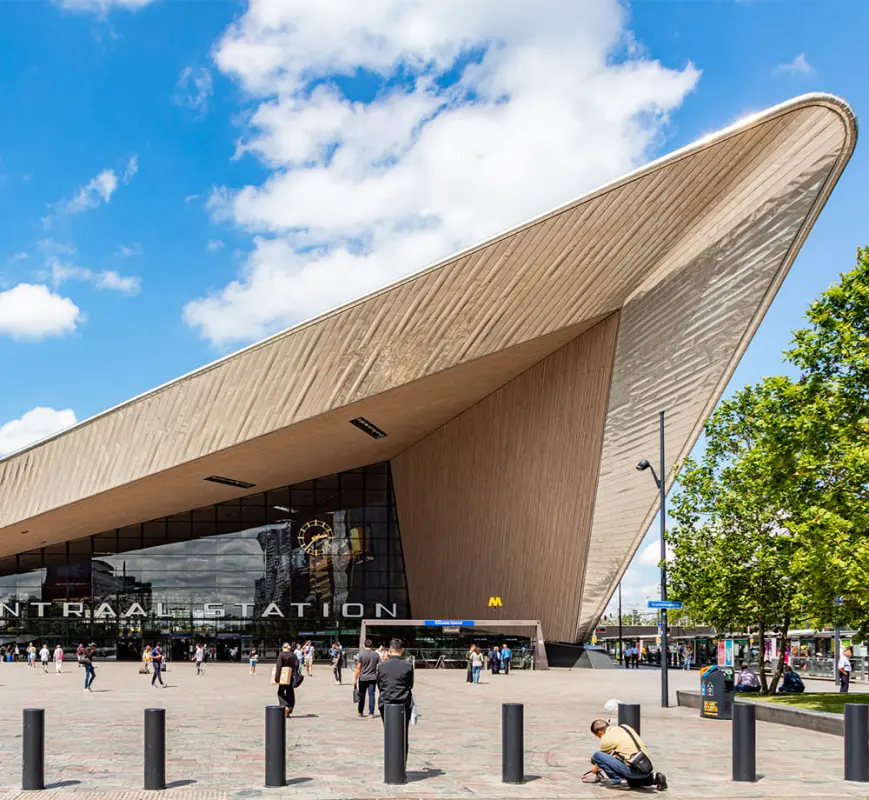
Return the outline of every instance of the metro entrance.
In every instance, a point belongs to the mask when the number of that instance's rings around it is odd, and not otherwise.
[[[548,665],[541,626],[538,620],[398,620],[364,619],[360,631],[360,649],[366,638],[371,638],[375,647],[388,645],[389,640],[394,637],[402,639],[407,653],[415,658],[415,666],[423,668],[465,668],[469,647],[475,643],[485,654],[495,646],[508,645],[513,652],[513,669],[548,669]]]

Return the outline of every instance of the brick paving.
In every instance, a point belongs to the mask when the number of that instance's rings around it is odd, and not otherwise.
[[[142,718],[145,707],[167,708],[167,794],[179,800],[206,800],[281,797],[330,798],[559,798],[604,796],[607,790],[578,782],[596,742],[587,729],[609,698],[642,703],[642,729],[657,769],[668,773],[671,793],[679,797],[802,798],[868,797],[869,787],[842,781],[843,738],[758,722],[758,770],[764,777],[756,784],[730,783],[730,723],[700,720],[695,710],[660,707],[659,672],[651,670],[627,671],[556,670],[487,678],[483,686],[466,685],[462,671],[418,671],[416,692],[423,714],[419,726],[412,727],[408,785],[390,788],[382,783],[382,728],[378,719],[357,719],[349,685],[335,686],[327,667],[319,665],[299,690],[297,714],[287,725],[289,787],[281,790],[264,789],[263,708],[275,698],[266,665],[252,678],[245,665],[210,664],[204,677],[196,677],[193,664],[173,664],[166,676],[169,689],[153,689],[134,664],[100,663],[93,693],[82,692],[83,671],[72,663],[61,676],[13,663],[0,666],[0,799],[21,797],[21,710],[26,707],[46,708],[46,790],[40,798],[137,800],[150,794],[142,791],[143,755]],[[500,703],[526,703],[526,785],[515,787],[500,784]],[[671,672],[671,691],[698,686],[697,673]]]

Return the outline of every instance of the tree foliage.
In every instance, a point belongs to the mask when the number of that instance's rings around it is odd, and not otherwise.
[[[721,631],[734,631],[757,625],[762,633],[776,631],[784,635],[796,619],[814,625],[837,623],[863,629],[869,619],[869,431],[869,247],[858,250],[856,266],[809,307],[806,327],[795,332],[787,357],[802,373],[798,381],[775,376],[745,388],[720,404],[705,426],[706,450],[699,463],[689,459],[679,467],[680,490],[672,502],[676,528],[668,534],[675,554],[670,571],[671,592],[689,605],[694,616]],[[775,691],[782,664],[768,685],[764,668],[760,670],[763,690]]]

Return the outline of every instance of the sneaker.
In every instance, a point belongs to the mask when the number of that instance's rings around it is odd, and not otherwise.
[[[621,780],[609,782],[603,782],[603,784],[606,788],[616,790],[630,790],[631,788],[629,784],[626,779],[621,779]]]
[[[365,715],[361,712],[357,711],[357,714],[359,718],[363,718]]]
[[[655,778],[655,786],[658,791],[666,791],[668,787],[666,776],[662,773],[656,773]]]

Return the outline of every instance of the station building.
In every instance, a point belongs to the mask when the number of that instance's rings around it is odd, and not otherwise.
[[[675,464],[690,451],[852,153],[857,131],[852,109],[835,97],[811,94],[754,116],[387,288],[246,348],[0,460],[0,641],[95,641],[110,655],[137,657],[143,642],[169,641],[181,656],[193,639],[217,643],[219,655],[256,644],[268,650],[289,638],[351,636],[364,619],[539,619],[547,641],[578,643],[588,638],[657,510],[656,486],[634,470],[637,460],[658,458],[658,410],[667,414],[667,464]]]

